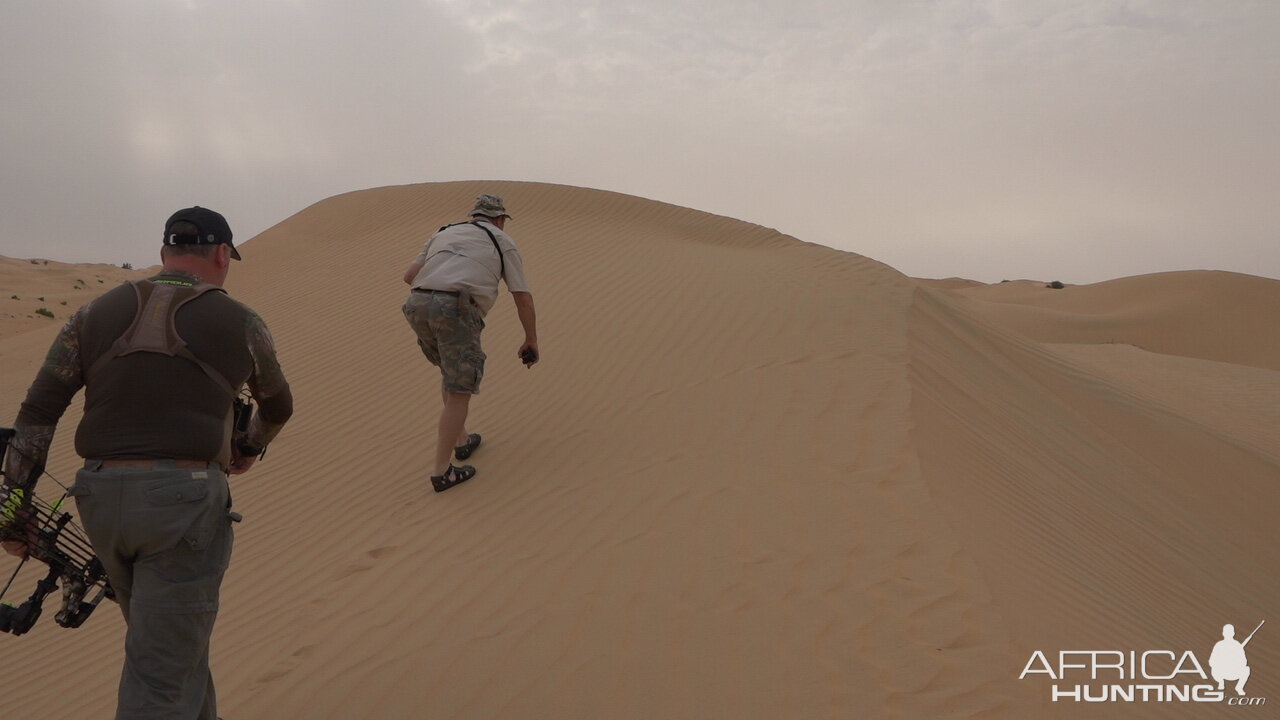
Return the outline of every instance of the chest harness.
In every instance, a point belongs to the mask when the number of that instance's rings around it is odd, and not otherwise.
[[[139,280],[130,282],[136,292],[138,310],[131,325],[89,369],[86,378],[91,378],[113,359],[137,352],[152,352],[185,359],[194,363],[233,400],[239,392],[217,369],[194,354],[178,333],[175,324],[176,314],[182,306],[208,292],[226,292],[221,287],[208,283],[193,284],[182,280],[160,279],[156,280]]]

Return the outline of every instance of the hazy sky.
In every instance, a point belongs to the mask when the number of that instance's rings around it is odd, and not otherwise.
[[[1081,283],[1168,269],[1216,268],[1280,277],[1280,2],[1272,0],[945,0],[927,1],[791,0],[376,0],[357,2],[294,0],[4,0],[0,28],[0,254],[74,261],[154,263],[165,216],[194,203],[219,209],[243,241],[326,196],[367,187],[428,181],[499,179],[542,181],[614,190],[734,217],[879,260],[917,277],[965,276],[986,281],[1025,277]]]

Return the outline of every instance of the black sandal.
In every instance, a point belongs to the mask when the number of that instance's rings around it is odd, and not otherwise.
[[[482,440],[481,435],[474,433],[468,434],[468,442],[460,446],[455,446],[454,451],[455,457],[459,460],[463,460],[468,459],[471,455],[479,446]]]
[[[450,465],[443,475],[430,477],[435,492],[442,492],[475,476],[477,470],[472,466],[466,465],[459,467]]]

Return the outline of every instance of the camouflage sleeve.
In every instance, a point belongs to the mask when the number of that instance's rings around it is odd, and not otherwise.
[[[293,400],[291,390],[277,358],[273,339],[266,325],[258,315],[251,313],[247,327],[247,343],[253,362],[253,370],[248,382],[250,391],[259,405],[259,412],[255,414],[247,437],[248,442],[259,447],[264,447],[272,441],[293,413]]]
[[[76,310],[64,325],[48,351],[41,372],[52,376],[71,389],[72,395],[83,386],[83,367],[80,343],[80,334],[89,305]],[[65,405],[57,411],[58,417],[65,409]],[[38,374],[37,382],[41,381]]]
[[[26,486],[33,485],[40,471],[44,467],[55,428],[76,393],[83,385],[83,372],[80,348],[80,331],[86,310],[82,308],[71,316],[51,346],[45,360],[29,390],[14,425],[15,433],[5,457],[4,473],[7,484]]]
[[[44,466],[55,430],[54,426],[29,426],[15,423],[15,434],[10,440],[5,457],[4,470],[5,484],[14,487],[33,488]]]

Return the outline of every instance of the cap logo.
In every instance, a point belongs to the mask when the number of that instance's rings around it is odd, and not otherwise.
[[[218,240],[215,234],[210,233],[206,235],[197,234],[189,234],[171,233],[166,236],[165,240],[165,244],[169,245],[186,244],[218,244]]]

